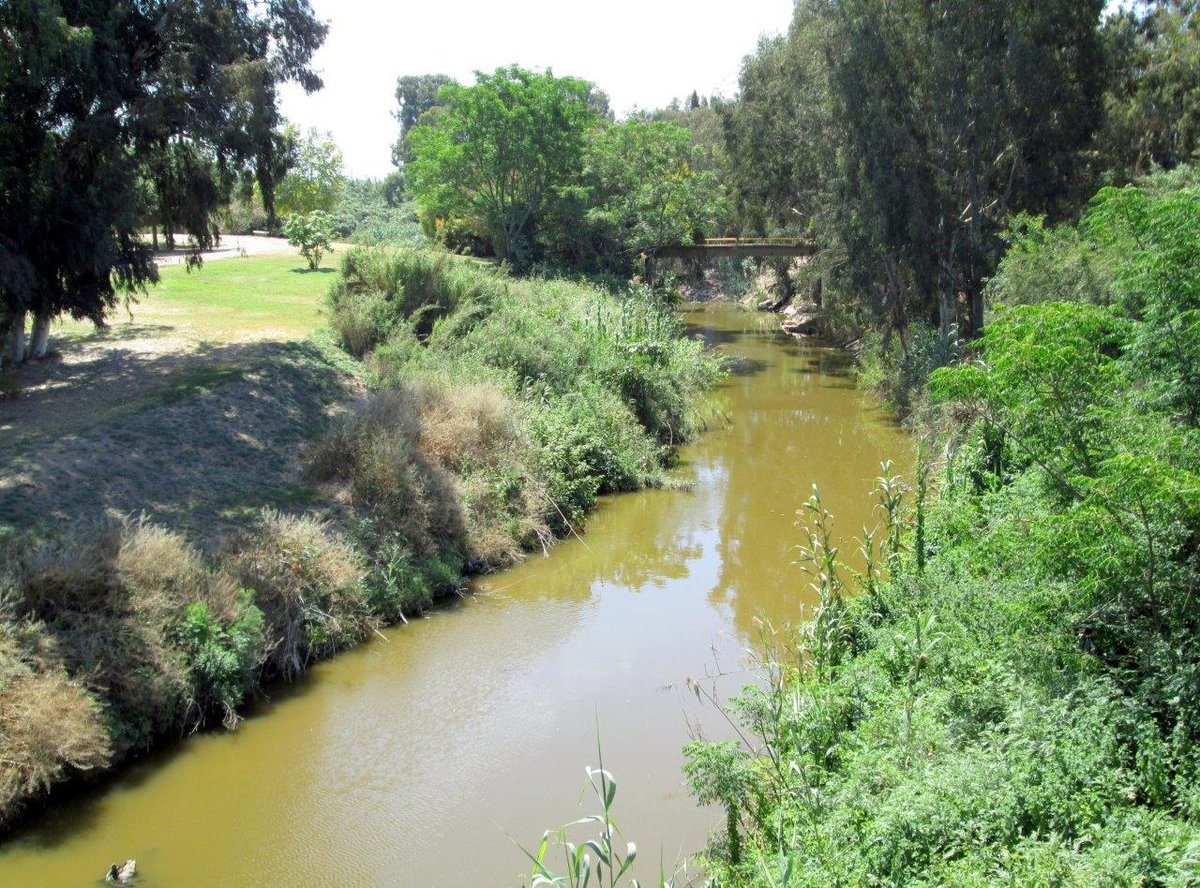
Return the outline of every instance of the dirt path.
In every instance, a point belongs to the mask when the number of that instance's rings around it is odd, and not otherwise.
[[[201,258],[205,261],[260,255],[290,254],[298,255],[298,250],[284,238],[259,235],[224,235],[215,249],[201,253]],[[155,260],[160,267],[165,267],[184,263],[189,253],[190,240],[180,240],[176,251],[160,251],[155,254]]]

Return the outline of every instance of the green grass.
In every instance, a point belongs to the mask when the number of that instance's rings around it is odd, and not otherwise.
[[[309,272],[301,258],[290,254],[249,257],[211,261],[189,272],[183,265],[162,268],[160,282],[111,319],[116,333],[128,323],[161,329],[162,334],[210,342],[232,342],[269,339],[283,341],[302,339],[322,324],[322,300],[332,281],[336,256],[329,256],[317,272]],[[98,335],[87,322],[65,321],[59,331],[73,341],[94,341]],[[111,337],[113,330],[99,335]]]

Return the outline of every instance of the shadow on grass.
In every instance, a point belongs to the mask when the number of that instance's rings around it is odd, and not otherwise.
[[[118,318],[105,326],[86,332],[71,332],[61,331],[57,334],[66,339],[73,346],[141,338],[159,338],[175,333],[175,328],[165,324],[143,324],[130,321],[123,321]],[[31,368],[39,365],[33,364]]]
[[[327,274],[336,273],[337,269],[329,267],[323,267],[316,269],[312,269],[305,267],[295,268],[289,270],[293,273],[300,274]]]
[[[297,497],[298,457],[305,444],[321,433],[332,405],[353,398],[358,389],[346,373],[334,366],[316,343],[254,343],[201,347],[196,353],[153,356],[117,348],[95,362],[38,369],[53,378],[32,396],[0,404],[0,526],[48,530],[65,523],[141,512],[181,529],[221,530],[246,502],[286,502]]]

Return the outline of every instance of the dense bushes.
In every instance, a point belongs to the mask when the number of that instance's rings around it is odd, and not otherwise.
[[[698,428],[697,396],[716,378],[717,366],[648,290],[638,289],[619,299],[590,287],[562,281],[515,280],[472,260],[415,250],[356,249],[344,256],[341,275],[331,294],[332,323],[348,350],[365,358],[385,385],[374,401],[312,452],[313,466],[318,478],[340,478],[371,514],[376,535],[381,522],[395,528],[415,559],[456,551],[476,563],[499,564],[569,528],[594,504],[596,495],[658,483],[671,446],[687,439]]]
[[[873,559],[891,570],[890,578],[868,573],[865,593],[851,602],[829,601],[807,634],[770,652],[767,686],[749,690],[735,706],[758,746],[693,744],[689,772],[699,794],[727,806],[730,827],[712,847],[710,871],[721,885],[763,884],[789,870],[790,884],[1195,884],[1200,878],[1200,652],[1195,595],[1200,583],[1200,451],[1194,373],[1199,364],[1200,190],[1152,179],[1142,188],[1102,190],[1078,227],[1051,230],[1027,222],[989,289],[998,309],[970,356],[932,374],[943,454],[939,502],[924,509],[920,535],[906,526],[907,549]],[[893,508],[889,528],[913,519]],[[1037,271],[1086,268],[1078,276]]]

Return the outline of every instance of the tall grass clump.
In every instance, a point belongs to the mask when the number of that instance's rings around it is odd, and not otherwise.
[[[482,274],[466,260],[446,254],[422,249],[385,247],[359,247],[347,251],[341,260],[340,271],[329,298],[333,325],[348,351],[356,357],[362,357],[387,340],[398,325],[406,321],[426,336],[434,323],[467,301],[502,300],[506,293],[506,283],[503,279]]]
[[[213,568],[182,536],[141,519],[74,527],[53,539],[8,541],[0,595],[0,825],[9,821],[30,798],[41,796],[55,784],[75,776],[98,773],[148,748],[164,736],[177,736],[215,720],[231,727],[238,721],[237,710],[256,687],[267,648],[260,609],[229,573]]]
[[[207,698],[174,638],[184,610],[193,605],[202,606],[217,625],[235,624],[248,606],[229,577],[210,570],[181,536],[143,521],[127,521],[94,528],[80,528],[58,540],[43,542],[22,559],[13,606],[16,618],[40,622],[68,673],[79,677],[100,698],[117,755],[147,747],[157,736],[203,720],[210,708],[234,701]],[[255,665],[262,643],[246,651],[245,668]]]
[[[68,677],[54,657],[40,625],[0,622],[0,824],[11,820],[26,799],[44,792],[56,783],[72,775],[91,773],[107,767],[113,755],[100,704],[81,682]]]
[[[359,552],[326,524],[311,517],[286,515],[267,508],[261,512],[256,526],[229,564],[243,586],[253,590],[255,604],[261,609],[267,649],[265,665],[270,674],[290,679],[302,672],[310,662],[364,639],[374,626],[364,590],[364,567]]]

